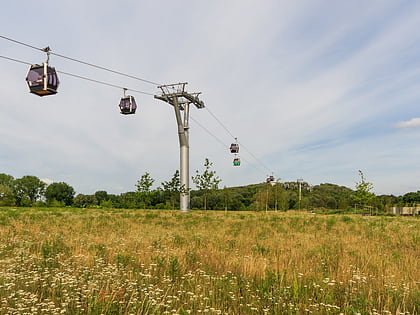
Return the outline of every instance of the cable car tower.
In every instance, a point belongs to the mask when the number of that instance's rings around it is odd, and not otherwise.
[[[194,104],[199,110],[205,107],[203,102],[197,97],[202,92],[194,93],[190,93],[186,92],[185,87],[187,83],[179,83],[175,84],[165,85],[158,86],[162,93],[153,97],[168,103],[173,106],[178,127],[178,132],[180,148],[180,182],[181,186],[180,201],[180,212],[188,212],[190,208],[189,172],[189,108],[190,104]],[[183,111],[183,118],[182,120],[181,111]]]

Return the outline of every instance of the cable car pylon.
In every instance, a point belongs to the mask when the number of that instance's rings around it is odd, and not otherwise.
[[[189,212],[190,208],[189,170],[189,105],[194,104],[199,110],[205,107],[203,102],[197,97],[202,92],[194,93],[190,93],[186,92],[185,87],[187,83],[186,83],[181,83],[157,86],[161,91],[161,95],[155,95],[154,98],[164,101],[173,106],[175,113],[177,123],[180,148],[180,182],[181,186],[180,199],[180,212]],[[181,111],[183,111],[183,120],[181,116]]]

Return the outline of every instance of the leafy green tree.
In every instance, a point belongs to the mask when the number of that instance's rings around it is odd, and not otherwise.
[[[399,202],[401,198],[393,195],[381,195],[376,197],[377,205],[378,209],[385,213],[390,213],[393,206],[395,206],[400,203]]]
[[[278,195],[278,209],[281,210],[285,211],[288,210],[289,202],[289,195],[287,191],[283,188],[279,188]]]
[[[136,185],[137,191],[137,193],[142,200],[145,207],[150,204],[150,200],[151,188],[155,180],[152,178],[148,172],[146,172],[146,173],[142,175],[140,179],[137,183]]]
[[[311,206],[317,208],[337,208],[342,210],[347,209],[350,204],[355,201],[353,200],[354,191],[350,188],[329,183],[326,183],[314,186],[312,190],[303,192],[309,196]],[[335,202],[332,200],[335,199]],[[336,203],[336,205],[333,204]]]
[[[361,178],[360,182],[357,182],[355,186],[356,190],[353,198],[355,202],[363,206],[365,206],[370,205],[373,200],[374,200],[375,196],[371,191],[373,188],[373,184],[369,182],[367,182],[365,177],[362,171],[360,170],[359,169],[359,174]]]
[[[192,197],[191,198],[190,205],[191,209],[202,209],[203,207],[203,198],[202,198],[198,196],[194,196]]]
[[[420,191],[416,191],[418,192],[410,192],[403,195],[402,199],[405,204],[410,205],[414,205],[420,203]]]
[[[0,184],[0,205],[3,206],[10,206],[14,205],[14,198],[12,189],[9,188],[9,187]]]
[[[243,202],[244,200],[243,196],[240,194],[234,191],[232,191],[232,194],[229,202],[228,205],[230,208],[230,210],[239,211],[245,210],[246,208]]]
[[[262,188],[255,193],[254,197],[254,201],[253,206],[254,210],[258,211],[262,211],[266,209],[266,206],[268,202],[268,194],[266,189]]]
[[[118,197],[119,203],[120,208],[124,208],[131,209],[139,208],[141,207],[139,198],[139,194],[136,192],[125,192],[127,193],[123,193]]]
[[[204,210],[208,209],[207,208],[207,197],[210,191],[217,190],[219,184],[221,180],[216,174],[215,170],[210,170],[213,164],[212,164],[207,157],[205,160],[204,167],[205,169],[201,175],[197,169],[196,171],[196,175],[192,177],[193,182],[199,190],[203,192]]]
[[[19,206],[26,204],[28,204],[25,200],[31,204],[35,203],[37,199],[41,198],[44,194],[46,186],[47,185],[38,178],[39,177],[33,176],[25,176],[21,178],[14,181],[13,190],[14,195],[16,200],[16,204]]]
[[[335,198],[333,197],[329,197],[327,201],[326,202],[326,207],[329,209],[336,209],[337,207],[337,202]]]
[[[77,207],[84,208],[97,205],[97,201],[94,195],[89,195],[79,194],[74,198],[73,202],[73,206]]]
[[[98,203],[98,205],[102,205],[100,204],[104,201],[107,201],[108,199],[108,193],[105,191],[96,191],[94,194],[95,197]]]
[[[9,206],[14,205],[14,198],[13,191],[14,177],[10,175],[4,174],[0,174],[0,205],[5,206]]]
[[[229,190],[225,185],[222,192],[223,202],[224,210],[227,211],[230,206],[232,202],[232,195],[231,190]]]
[[[65,206],[69,206],[72,205],[75,192],[73,188],[69,185],[68,184],[63,182],[58,182],[60,183],[53,183],[49,185],[46,189],[45,194],[46,199],[49,204],[55,200],[55,201],[62,202]]]
[[[2,173],[0,175],[0,185],[2,185],[6,187],[11,188],[13,187],[14,178],[13,176]]]
[[[173,211],[175,207],[175,203],[179,198],[181,192],[180,175],[179,170],[176,170],[173,176],[170,181],[165,181],[161,184],[165,193],[170,196],[169,197],[171,202],[172,208]]]
[[[151,191],[149,197],[150,195],[150,206],[156,209],[171,209],[171,205],[169,203],[167,194],[165,193],[161,187],[157,187],[157,188]]]
[[[208,195],[207,200],[207,208],[213,210],[219,210],[224,209],[224,201],[223,194],[218,191],[218,192],[213,193]]]

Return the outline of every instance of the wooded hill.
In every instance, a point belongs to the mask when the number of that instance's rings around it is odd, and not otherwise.
[[[303,181],[299,190],[299,184],[295,182],[286,182],[273,185],[269,183],[263,183],[244,186],[195,190],[191,190],[191,209],[242,211],[259,211],[272,210],[285,211],[291,209],[307,211],[317,211],[340,212],[355,211],[364,212],[369,211],[377,213],[389,213],[392,206],[399,205],[410,205],[420,204],[420,191],[408,193],[402,196],[385,195],[375,196],[371,192],[366,202],[361,202],[357,191],[343,186],[327,183],[311,186]],[[179,191],[176,180],[171,189],[171,182],[165,182],[155,189],[150,189],[152,181],[148,183],[148,189],[140,189],[139,182],[137,186],[138,190],[117,195],[108,193],[104,191],[98,191],[91,195],[81,194],[75,195],[74,189],[64,182],[47,185],[34,176],[25,176],[16,180],[10,175],[0,174],[0,206],[65,206],[88,207],[165,209],[179,209]]]

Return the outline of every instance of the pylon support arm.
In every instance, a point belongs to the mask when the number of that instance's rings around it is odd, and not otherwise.
[[[189,146],[188,143],[185,130],[184,125],[182,121],[180,110],[180,107],[179,109],[177,98],[174,98],[174,109],[177,123],[178,129],[178,133],[180,146]]]

